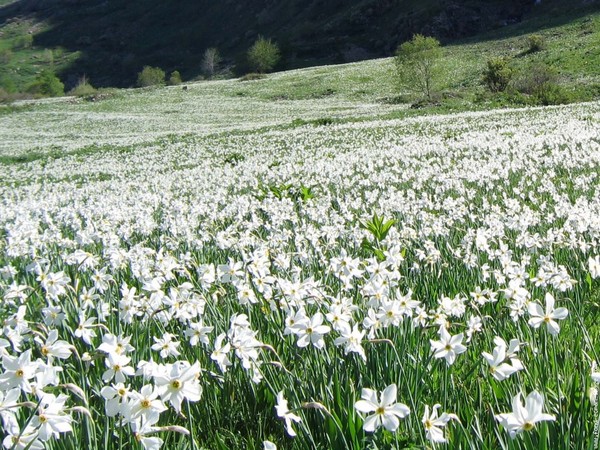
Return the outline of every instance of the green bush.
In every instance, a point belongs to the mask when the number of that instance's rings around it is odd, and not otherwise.
[[[90,96],[96,94],[97,90],[89,83],[88,79],[85,76],[80,79],[78,83],[74,88],[69,91],[69,95],[80,97]]]
[[[12,59],[13,53],[10,49],[5,49],[0,51],[0,63],[4,64],[8,64],[10,63]]]
[[[259,73],[263,73],[271,71],[276,66],[280,59],[280,53],[278,45],[270,40],[260,36],[248,51],[248,60],[252,68]]]
[[[514,84],[515,91],[529,99],[529,104],[538,105],[553,105],[571,103],[575,101],[581,101],[586,99],[586,93],[583,89],[579,93],[568,91],[565,87],[560,84],[560,78],[555,68],[547,64],[539,63],[526,68]]]
[[[544,63],[536,63],[524,69],[514,83],[516,90],[524,94],[530,95],[534,95],[540,91],[545,86],[558,83],[558,74],[554,67]]]
[[[33,45],[33,36],[29,34],[25,34],[16,38],[14,41],[14,48],[17,49],[27,49],[32,47]]]
[[[533,53],[538,52],[545,49],[546,45],[546,42],[544,37],[540,35],[534,34],[533,35],[529,35],[527,39],[528,45],[528,53]]]
[[[423,94],[427,99],[431,101],[434,93],[439,87],[439,83],[441,79],[440,62],[442,51],[439,41],[432,37],[426,37],[417,33],[411,40],[400,45],[397,50],[395,58],[398,80],[401,87]]]
[[[487,61],[487,66],[483,73],[483,82],[491,92],[496,93],[505,91],[511,81],[513,74],[513,70],[509,67],[508,62],[505,58],[494,58]]]
[[[46,70],[41,72],[33,83],[29,87],[27,91],[32,94],[42,96],[55,97],[64,95],[64,85],[56,75],[50,71]]]
[[[161,69],[157,67],[145,66],[142,71],[138,73],[137,82],[138,87],[161,86],[165,84],[165,72]]]
[[[17,92],[17,88],[16,84],[12,78],[7,75],[0,75],[0,88],[4,90],[5,92],[10,94],[13,93]]]
[[[555,82],[549,82],[541,85],[537,88],[533,95],[536,104],[543,105],[552,105],[567,104],[574,101],[568,91],[562,86]]]
[[[180,74],[179,71],[175,70],[170,75],[168,84],[172,86],[179,85],[182,83],[182,79]]]

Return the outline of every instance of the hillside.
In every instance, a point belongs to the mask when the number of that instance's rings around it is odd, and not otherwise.
[[[271,0],[233,1],[184,0],[177,2],[135,0],[124,2],[97,0],[78,1],[74,0],[3,0],[0,5],[0,77],[10,77],[19,89],[24,87],[42,68],[49,67],[57,72],[69,88],[85,73],[96,86],[132,86],[138,71],[145,65],[159,66],[168,71],[179,70],[186,80],[200,75],[200,63],[204,50],[211,46],[218,48],[229,66],[239,73],[245,70],[244,53],[258,35],[270,36],[280,44],[284,57],[279,68],[283,69],[329,63],[338,63],[391,55],[398,44],[417,32],[436,36],[445,44],[495,29],[509,35],[565,23],[600,8],[600,4],[594,0],[567,2],[556,0],[492,0],[484,3],[473,0],[442,2],[431,0],[325,0],[276,2]]]
[[[60,97],[0,105],[0,316],[3,326],[0,386],[5,442],[28,448],[110,450],[230,450],[382,449],[565,450],[595,449],[600,352],[600,103],[429,114],[438,107],[416,109],[396,102],[390,57],[345,64],[282,71],[255,81],[211,80],[157,88],[104,90],[99,98]],[[450,96],[439,108],[458,106],[477,90],[482,67],[491,56],[504,55],[524,70],[537,60],[553,61],[563,69],[564,86],[598,83],[598,14],[543,31],[547,49],[524,54],[524,35],[445,46],[443,62]],[[403,417],[374,425],[364,406],[369,397],[400,412]],[[524,401],[541,413],[517,429],[502,418],[518,415]],[[439,424],[437,436],[427,427],[427,418]],[[44,423],[59,424],[56,432],[45,432]]]

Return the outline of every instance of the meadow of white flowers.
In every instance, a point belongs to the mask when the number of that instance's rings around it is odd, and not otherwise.
[[[48,103],[1,116],[0,177],[0,314],[0,414],[4,448],[177,449],[384,449],[388,448],[537,449],[598,449],[600,349],[600,104],[332,124],[328,126],[292,125],[294,118],[374,114],[372,107],[307,101],[299,105],[217,97],[228,106],[211,116],[209,98],[186,119],[184,90],[167,89],[92,106]],[[143,112],[149,96],[156,96],[154,109],[178,108],[174,118]]]

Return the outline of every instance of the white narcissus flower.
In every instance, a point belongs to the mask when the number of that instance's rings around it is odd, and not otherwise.
[[[288,407],[288,403],[284,396],[283,390],[277,394],[277,403],[275,407],[277,416],[285,420],[286,430],[289,436],[292,437],[296,436],[296,432],[292,427],[292,421],[298,423],[302,421],[301,417],[298,416],[290,411]]]
[[[165,373],[155,375],[155,383],[160,392],[161,397],[163,401],[168,401],[179,414],[181,411],[181,404],[184,399],[192,402],[196,402],[200,400],[202,389],[199,383],[198,378],[200,371],[200,366],[198,362],[191,365],[186,361],[179,361],[166,367]]]
[[[514,373],[523,369],[521,362],[515,357],[512,355],[518,350],[519,342],[515,339],[511,340],[510,347],[508,353],[506,343],[502,338],[496,337],[494,341],[496,345],[492,354],[485,352],[481,353],[489,365],[490,372],[495,379],[499,381],[502,381]],[[504,362],[510,357],[511,364]]]
[[[317,313],[309,319],[298,322],[291,327],[292,331],[297,335],[300,336],[297,343],[298,347],[305,347],[312,343],[316,348],[321,349],[325,346],[323,336],[331,331],[330,326],[322,325],[324,318],[321,312]]]
[[[44,450],[46,445],[39,439],[38,432],[31,425],[27,425],[24,430],[14,429],[16,430],[8,430],[2,443],[5,449],[24,450]]]
[[[277,446],[273,442],[266,440],[264,441],[263,442],[263,446],[264,450],[277,450]]]
[[[111,353],[105,359],[105,364],[108,369],[103,373],[102,378],[104,382],[109,382],[114,378],[117,383],[122,383],[126,380],[126,376],[133,376],[135,372],[134,368],[128,365],[132,359],[125,355],[122,355]]]
[[[123,415],[127,406],[126,402],[130,394],[129,392],[129,388],[122,383],[118,383],[111,386],[106,386],[101,389],[101,394],[105,401],[105,412],[108,417],[113,417],[119,414]]]
[[[591,277],[595,279],[600,277],[600,255],[598,255],[594,258],[590,257],[588,261],[588,265]]]
[[[546,293],[545,298],[546,308],[545,312],[539,304],[535,303],[530,303],[528,306],[528,310],[531,317],[528,322],[531,327],[538,329],[544,322],[547,326],[547,330],[554,336],[557,336],[560,330],[560,326],[556,320],[564,320],[568,315],[568,310],[563,307],[554,309],[555,300],[551,293]]]
[[[102,344],[98,345],[98,350],[102,351],[108,354],[115,354],[119,355],[123,354],[127,354],[133,351],[134,347],[129,344],[131,338],[130,336],[124,337],[108,333],[102,336]]]
[[[151,420],[157,423],[158,419],[154,420],[156,415],[157,416],[168,408],[162,402],[159,398],[159,390],[150,384],[146,384],[139,392],[132,392],[130,395],[130,399],[127,410],[127,415],[130,421],[132,421],[143,415],[143,421]]]
[[[592,371],[591,376],[592,380],[596,383],[600,383],[600,371],[596,371],[597,367],[597,364],[595,360],[592,364],[591,373]]]
[[[435,404],[432,409],[431,413],[428,405],[426,405],[422,421],[426,434],[426,438],[430,441],[436,443],[443,443],[447,442],[442,429],[447,425],[450,420],[455,420],[459,421],[458,415],[451,413],[447,413],[445,412],[438,416],[438,409],[442,406],[439,404]]]
[[[197,322],[190,322],[185,332],[185,335],[189,340],[190,345],[194,346],[200,343],[208,346],[210,344],[208,334],[212,332],[214,328],[213,326],[204,326],[202,319]]]
[[[36,342],[38,342],[41,346],[40,352],[47,358],[49,363],[52,363],[53,358],[66,359],[71,356],[71,349],[74,347],[66,341],[62,340],[58,340],[58,331],[54,329],[50,331],[50,332],[45,343],[42,343],[41,339],[36,338]]]
[[[173,341],[174,335],[170,333],[165,333],[162,338],[153,337],[155,344],[151,346],[151,350],[159,351],[162,358],[166,358],[169,356],[173,356],[177,357],[181,355],[178,348],[181,342]]]
[[[513,412],[495,415],[496,420],[507,430],[513,439],[519,433],[532,430],[537,422],[544,421],[555,421],[555,416],[542,413],[543,403],[543,398],[537,391],[533,391],[525,398],[525,406],[521,402],[521,394],[519,393],[514,397],[512,402]]]
[[[362,359],[366,362],[366,355],[361,344],[365,331],[359,329],[358,324],[356,324],[351,328],[349,324],[343,323],[340,327],[340,334],[342,335],[334,340],[335,346],[344,345],[345,354],[352,352],[358,353]]]
[[[162,446],[164,442],[161,438],[148,436],[162,430],[154,425],[158,422],[158,416],[151,416],[149,417],[140,417],[131,423],[131,428],[134,434],[135,440],[140,443],[145,450],[159,450]]]
[[[461,344],[463,337],[462,333],[453,336],[449,334],[445,326],[441,326],[439,330],[440,340],[438,341],[430,340],[435,359],[436,358],[445,358],[448,365],[452,365],[455,361],[456,355],[463,353],[468,349],[465,346]]]
[[[69,397],[63,394],[56,396],[52,394],[44,394],[40,401],[37,415],[33,417],[31,424],[38,432],[39,440],[46,441],[53,437],[58,438],[60,433],[73,432],[71,424],[73,418],[65,412],[64,404]]]
[[[81,338],[86,344],[91,345],[92,341],[92,338],[96,336],[96,331],[93,329],[96,318],[91,317],[91,318],[86,319],[84,314],[80,314],[78,327],[76,329],[74,333],[75,337]]]
[[[2,359],[2,365],[6,371],[0,376],[0,389],[7,390],[18,386],[24,393],[31,393],[33,388],[29,380],[35,376],[39,366],[38,362],[31,362],[31,351],[30,348],[17,357],[17,356],[4,355]]]
[[[215,347],[211,355],[211,359],[216,362],[222,372],[225,373],[232,364],[228,356],[231,349],[231,344],[227,341],[224,345],[223,342],[226,337],[226,333],[222,333],[215,339]]]
[[[2,422],[2,425],[5,431],[19,430],[19,426],[16,415],[18,411],[18,404],[21,394],[21,390],[18,388],[14,388],[7,391],[0,390],[0,418]]]
[[[362,388],[361,399],[355,403],[355,409],[360,412],[367,414],[372,413],[365,418],[363,428],[367,432],[373,432],[381,426],[392,432],[396,431],[399,425],[399,419],[405,418],[410,412],[409,407],[404,404],[396,402],[397,390],[396,384],[391,384],[383,390],[379,401],[377,397],[377,392],[371,389]]]

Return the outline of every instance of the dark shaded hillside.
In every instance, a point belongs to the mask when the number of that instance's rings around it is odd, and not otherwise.
[[[98,86],[128,86],[134,84],[136,73],[145,65],[159,66],[168,71],[179,69],[186,80],[199,75],[202,56],[207,47],[216,46],[223,56],[240,71],[244,71],[244,53],[260,33],[281,43],[284,57],[280,69],[327,63],[335,63],[391,55],[396,46],[417,32],[436,36],[446,42],[514,24],[533,17],[545,16],[568,20],[584,5],[586,10],[600,7],[599,2],[576,0],[545,0],[538,4],[533,0],[455,0],[451,1],[431,0],[246,0],[178,0],[17,0],[0,8],[0,25],[15,18],[34,18],[45,25],[34,36],[33,46],[47,48],[61,47],[70,52],[79,52],[80,57],[60,75],[69,84],[85,73]]]

